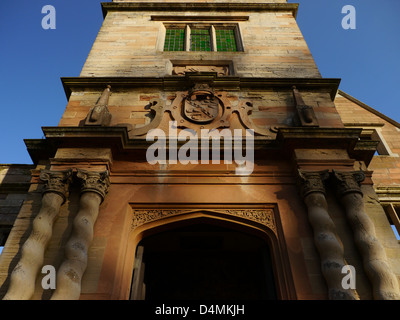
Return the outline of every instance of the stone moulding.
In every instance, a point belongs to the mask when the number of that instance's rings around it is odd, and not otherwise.
[[[189,209],[133,209],[133,215],[131,229],[133,230],[145,224],[171,217],[190,213],[203,212],[210,214],[221,214],[241,218],[262,224],[274,232],[275,236],[277,233],[277,228],[275,218],[274,209],[270,208],[254,209],[255,208],[245,209],[241,208],[213,209],[208,208],[206,209],[197,208]]]
[[[194,2],[187,2],[183,3],[173,2],[160,2],[156,3],[140,2],[121,3],[111,2],[113,3],[103,2],[102,7],[103,17],[105,18],[108,12],[113,11],[165,11],[169,12],[174,11],[215,11],[220,12],[243,11],[282,11],[291,12],[296,19],[298,8],[298,4],[286,3],[249,3],[245,2],[235,3],[230,2],[222,3]]]
[[[35,164],[42,159],[47,159],[54,156],[57,148],[64,148],[72,145],[76,148],[83,147],[101,148],[108,147],[112,147],[113,158],[115,158],[115,154],[122,150],[127,151],[145,150],[154,142],[147,142],[144,136],[136,136],[132,138],[126,126],[99,127],[94,126],[90,127],[42,127],[45,139],[26,139],[25,142],[28,151]],[[344,148],[348,150],[351,156],[355,159],[369,163],[373,157],[374,147],[364,150],[360,150],[356,147],[363,141],[359,139],[362,129],[334,128],[280,127],[277,131],[275,140],[262,136],[255,136],[254,143],[255,150],[265,150],[273,148],[276,150],[290,150],[301,144],[302,148],[322,148],[328,144],[333,148],[339,149]]]
[[[256,90],[270,88],[293,90],[291,89],[294,85],[299,90],[328,90],[332,101],[334,100],[340,83],[340,79],[332,78],[256,78],[232,76],[219,76],[214,72],[195,74],[183,76],[149,77],[62,77],[61,79],[67,99],[69,99],[71,94],[74,90],[89,88],[94,88],[99,91],[104,89],[105,86],[110,85],[115,92],[120,88],[143,88],[147,87],[168,90],[182,91],[183,88],[189,89],[195,82],[202,82],[206,81],[212,87],[219,90]]]

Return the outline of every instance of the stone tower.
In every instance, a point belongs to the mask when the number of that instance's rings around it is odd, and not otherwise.
[[[0,259],[1,297],[5,299],[322,299],[399,299],[399,248],[374,185],[372,164],[376,148],[382,148],[382,141],[373,138],[381,131],[343,122],[344,104],[372,112],[343,93],[338,95],[339,79],[322,78],[296,22],[298,5],[282,0],[140,0],[102,2],[104,21],[79,77],[61,78],[69,101],[57,127],[42,127],[46,139],[25,141],[34,162],[26,198],[19,211]],[[43,285],[44,275],[54,269],[56,273],[56,288]]]

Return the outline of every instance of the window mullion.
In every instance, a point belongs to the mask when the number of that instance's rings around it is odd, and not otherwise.
[[[184,45],[185,51],[190,51],[191,49],[191,30],[189,25],[186,25],[185,30],[185,47]]]
[[[217,44],[215,28],[213,25],[211,25],[210,30],[210,37],[211,47],[211,51],[217,51]]]

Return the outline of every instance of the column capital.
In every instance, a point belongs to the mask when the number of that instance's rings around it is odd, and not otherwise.
[[[81,183],[81,193],[88,192],[94,192],[100,195],[102,200],[103,201],[107,192],[108,192],[108,188],[110,184],[108,171],[98,172],[89,171],[85,170],[79,169],[77,171],[77,177]]]
[[[363,171],[340,171],[332,170],[332,175],[333,181],[336,187],[337,194],[341,197],[349,193],[357,193],[363,195],[361,190],[360,183],[365,179],[365,175]]]
[[[309,194],[314,192],[318,192],[324,194],[325,194],[325,190],[324,181],[328,179],[329,175],[329,170],[317,171],[306,171],[299,169],[298,172],[298,183],[300,188],[300,192],[303,198],[304,198]]]
[[[43,192],[43,194],[51,192],[59,194],[63,198],[63,202],[65,202],[67,196],[69,185],[72,180],[72,170],[59,171],[55,171],[43,169],[40,173],[40,180],[45,181],[45,186]]]

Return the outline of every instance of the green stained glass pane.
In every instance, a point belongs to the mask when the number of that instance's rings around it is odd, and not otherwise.
[[[210,37],[210,33],[208,29],[197,29],[193,28],[192,30],[191,28],[191,35],[190,39],[191,45],[191,51],[210,51],[211,49]]]
[[[184,44],[185,32],[183,28],[179,29],[166,29],[166,33],[164,47],[164,51],[183,51],[184,49]]]
[[[217,51],[237,51],[237,47],[236,42],[235,33],[233,29],[216,29],[215,32],[216,33]]]

